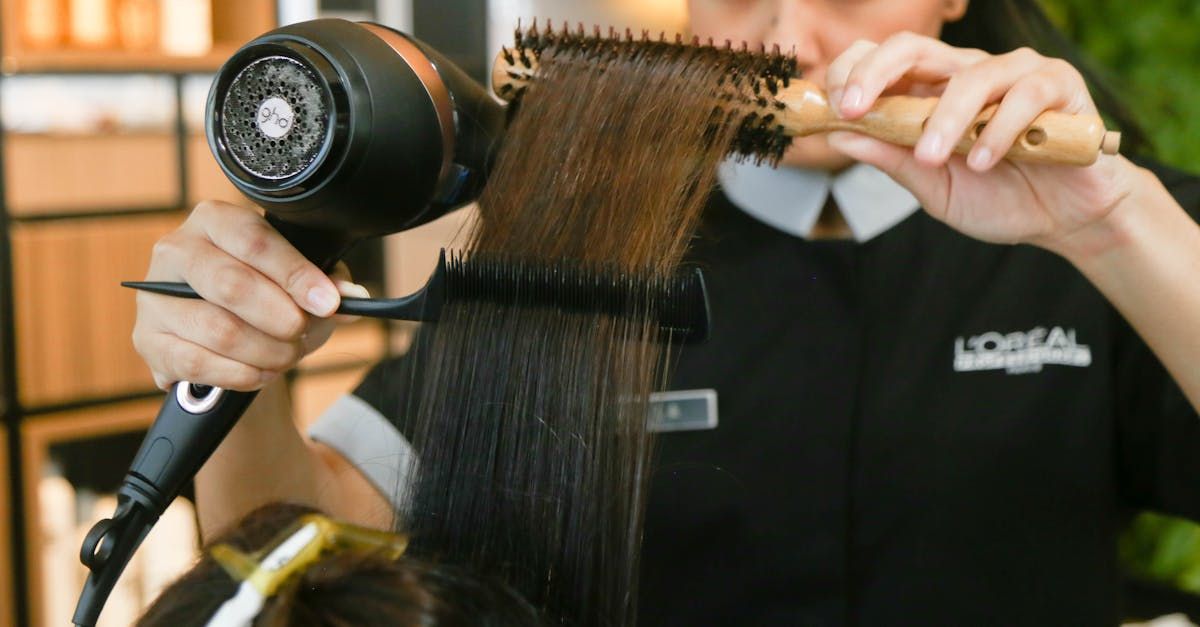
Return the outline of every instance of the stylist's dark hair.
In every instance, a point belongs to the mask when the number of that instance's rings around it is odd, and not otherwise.
[[[1097,106],[1122,132],[1123,152],[1152,152],[1152,147],[1147,136],[1131,113],[1104,78],[1091,64],[1084,55],[1051,21],[1036,0],[972,0],[964,17],[957,22],[945,24],[941,39],[954,46],[978,48],[993,54],[1000,54],[1022,47],[1030,47],[1045,55],[1067,60],[1082,73],[1090,88]]]
[[[502,583],[470,576],[461,569],[406,557],[395,560],[362,552],[333,554],[318,561],[281,588],[266,604],[253,624],[257,627],[309,626],[420,627],[529,627],[541,624],[535,608]],[[233,596],[239,586],[206,551],[198,564],[163,591],[138,622],[139,627],[203,627],[221,605]],[[299,505],[274,504],[265,506],[248,515],[232,530],[214,540],[213,544],[223,543],[247,553],[261,549],[300,516],[316,511]]]

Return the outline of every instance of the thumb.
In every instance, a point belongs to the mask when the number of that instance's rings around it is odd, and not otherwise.
[[[362,298],[370,298],[370,294],[366,287],[347,280],[336,279],[334,282],[341,296],[345,297]],[[345,324],[358,321],[361,317],[352,315],[341,314],[337,314],[333,316],[333,320],[339,324]]]
[[[857,133],[845,131],[835,131],[827,134],[827,141],[832,148],[858,161],[874,166],[888,175],[911,192],[924,207],[931,207],[940,204],[945,197],[948,179],[945,167],[939,166],[926,166],[915,159],[912,149],[892,144]]]

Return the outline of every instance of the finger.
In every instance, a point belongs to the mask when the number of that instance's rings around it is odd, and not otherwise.
[[[338,261],[334,267],[333,271],[329,273],[329,277],[334,283],[336,289],[338,280],[349,282],[352,282],[352,278],[350,270],[347,264],[343,261]]]
[[[253,268],[284,289],[298,305],[313,314],[324,317],[329,315],[338,307],[339,297],[331,280],[316,266],[308,260],[262,217],[257,214],[235,206],[222,203],[202,203],[196,210],[206,212],[206,217],[199,224],[214,245]]]
[[[1092,103],[1083,78],[1071,71],[1064,71],[1059,67],[1051,67],[1018,79],[1004,96],[994,114],[977,139],[967,159],[968,166],[977,171],[986,171],[995,165],[1027,131],[1036,118],[1047,110],[1063,110],[1069,113],[1078,113]]]
[[[927,166],[916,160],[911,150],[863,135],[851,132],[831,132],[826,136],[830,146],[857,161],[875,166],[911,192],[924,207],[935,210],[945,204],[949,184],[945,168]]]
[[[176,277],[185,281],[204,299],[231,312],[254,327],[280,340],[289,341],[297,339],[307,324],[307,315],[281,287],[253,268],[219,249],[206,239],[182,234],[173,234],[159,240],[155,245],[148,280],[164,280],[164,277],[149,276],[162,272],[156,268],[177,268],[180,276]],[[138,293],[139,303],[172,297]]]
[[[338,324],[335,318],[323,319],[325,318],[315,318],[308,330],[303,336],[302,343],[304,354],[306,356],[319,349],[326,343],[333,333]]]
[[[1023,76],[1035,71],[1045,63],[1045,58],[1027,48],[988,59],[963,70],[952,77],[927,122],[915,150],[918,159],[927,165],[935,166],[944,164],[985,105],[1000,98]]]
[[[156,385],[165,390],[175,383],[181,381],[210,385],[238,391],[249,391],[259,389],[279,375],[262,370],[217,354],[199,345],[166,333],[156,333],[146,338],[144,342],[149,354],[148,364],[154,374]]]
[[[839,109],[845,117],[855,118],[865,114],[885,90],[906,76],[922,82],[935,82],[944,80],[988,56],[980,50],[956,48],[935,39],[905,32],[892,36],[862,57],[853,67],[846,78]]]
[[[294,366],[303,355],[301,340],[285,341],[272,337],[253,327],[232,313],[213,304],[198,301],[178,299],[160,304],[155,313],[161,330],[203,347],[217,354],[262,370],[281,372]]]
[[[357,298],[370,298],[369,292],[365,286],[353,283],[348,280],[335,279],[335,285],[342,296]],[[360,320],[361,316],[342,314],[333,315],[333,320],[340,324],[347,324]]]
[[[856,41],[838,56],[830,65],[826,71],[825,80],[825,88],[831,105],[836,113],[840,113],[839,109],[844,91],[846,80],[854,66],[864,57],[877,47],[876,43],[861,39]]]

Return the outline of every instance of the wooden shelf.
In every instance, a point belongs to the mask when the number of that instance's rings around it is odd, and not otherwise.
[[[20,0],[0,0],[0,26],[5,47],[0,58],[0,71],[11,74],[20,73],[131,73],[152,72],[185,73],[214,71],[243,44],[275,26],[277,9],[275,0],[212,0],[212,49],[202,56],[172,56],[157,50],[85,49],[63,46],[48,48],[31,48],[24,44],[22,34]]]
[[[4,134],[2,210],[8,213],[13,262],[12,275],[0,277],[14,286],[13,310],[0,313],[14,320],[19,408],[43,407],[43,413],[11,415],[10,428],[21,429],[20,477],[9,478],[5,436],[18,433],[0,431],[0,551],[0,627],[16,626],[14,603],[23,600],[28,625],[61,624],[63,607],[78,594],[76,559],[66,567],[43,568],[43,551],[79,547],[79,538],[47,548],[45,540],[62,537],[60,527],[43,527],[46,521],[39,489],[49,459],[76,445],[103,459],[115,436],[147,429],[162,405],[161,393],[131,401],[121,398],[155,389],[147,368],[132,348],[130,337],[134,316],[134,295],[118,287],[117,281],[143,278],[153,243],[187,217],[183,206],[206,197],[245,203],[219,172],[200,135],[177,136],[182,127],[171,126],[160,130],[85,134]],[[276,0],[211,0],[212,49],[200,56],[171,56],[156,50],[83,49],[66,46],[34,47],[34,41],[66,40],[68,33],[35,39],[25,28],[24,0],[0,0],[0,81],[13,74],[165,74],[182,83],[196,79],[180,75],[215,72],[241,45],[276,26]],[[11,509],[21,513],[26,536],[9,539]],[[13,570],[13,551],[22,551],[28,568],[22,573]],[[111,602],[102,626],[120,614]],[[24,494],[16,499],[8,481],[18,482]],[[58,2],[65,15],[70,3]],[[80,516],[92,518],[91,508]]]
[[[207,140],[202,132],[190,132],[187,138],[187,151],[188,177],[187,186],[189,207],[193,207],[201,200],[219,200],[239,205],[248,206],[252,204],[229,180],[221,170],[208,145]]]
[[[178,205],[180,201],[178,173],[178,146],[173,132],[163,131],[119,132],[87,134],[50,133],[40,134],[6,133],[4,144],[4,173],[9,215],[19,217],[48,213],[86,212],[100,207],[134,209]]]
[[[10,513],[6,506],[0,513],[0,627],[11,627],[15,626],[13,585],[11,564],[13,563],[11,553],[14,547],[10,526]],[[9,504],[10,498],[7,430],[0,424],[0,503]]]
[[[6,54],[0,62],[0,71],[7,74],[72,73],[201,73],[214,72],[236,51],[240,44],[216,44],[209,53],[202,56],[171,56],[155,51],[95,50],[78,50],[62,49],[43,51],[26,51],[16,54]]]
[[[29,407],[65,403],[75,400],[133,393],[155,388],[149,371],[129,341],[135,318],[135,295],[119,286],[119,281],[143,278],[154,242],[178,225],[186,216],[181,213],[95,220],[74,220],[12,225],[15,318],[19,392],[22,404]]]
[[[107,435],[140,431],[147,429],[157,414],[162,402],[161,397],[29,418],[21,424],[22,452],[23,503],[26,538],[22,544],[26,557],[30,625],[44,625],[50,609],[45,606],[46,598],[41,567],[41,552],[43,548],[43,522],[40,515],[39,486],[48,459],[50,447],[56,443],[81,440]]]

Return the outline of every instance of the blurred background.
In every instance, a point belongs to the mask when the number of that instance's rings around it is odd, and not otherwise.
[[[114,508],[111,497],[162,399],[130,343],[134,297],[116,286],[120,280],[142,279],[153,242],[178,225],[201,198],[243,202],[214,164],[203,136],[203,109],[212,73],[241,43],[278,25],[323,16],[373,20],[416,34],[483,81],[498,47],[509,42],[517,20],[548,19],[670,31],[686,30],[684,0],[0,0],[0,413],[0,625],[67,625],[84,573],[76,558],[83,531]],[[1195,173],[1200,166],[1200,1],[1044,0],[1043,4],[1068,35],[1083,44],[1150,133],[1159,159]],[[1148,617],[1176,610],[1200,620],[1200,527],[1145,513],[1134,520],[1121,548],[1130,576],[1130,616]],[[308,423],[381,357],[406,350],[411,328],[364,320],[341,331],[288,377],[299,423]],[[196,548],[194,513],[182,498],[155,529],[136,562],[127,570],[101,624],[127,625],[163,585],[192,562]],[[361,247],[349,261],[356,278],[377,296],[407,293],[424,281],[439,249],[454,237],[465,218],[461,212],[422,228]]]

